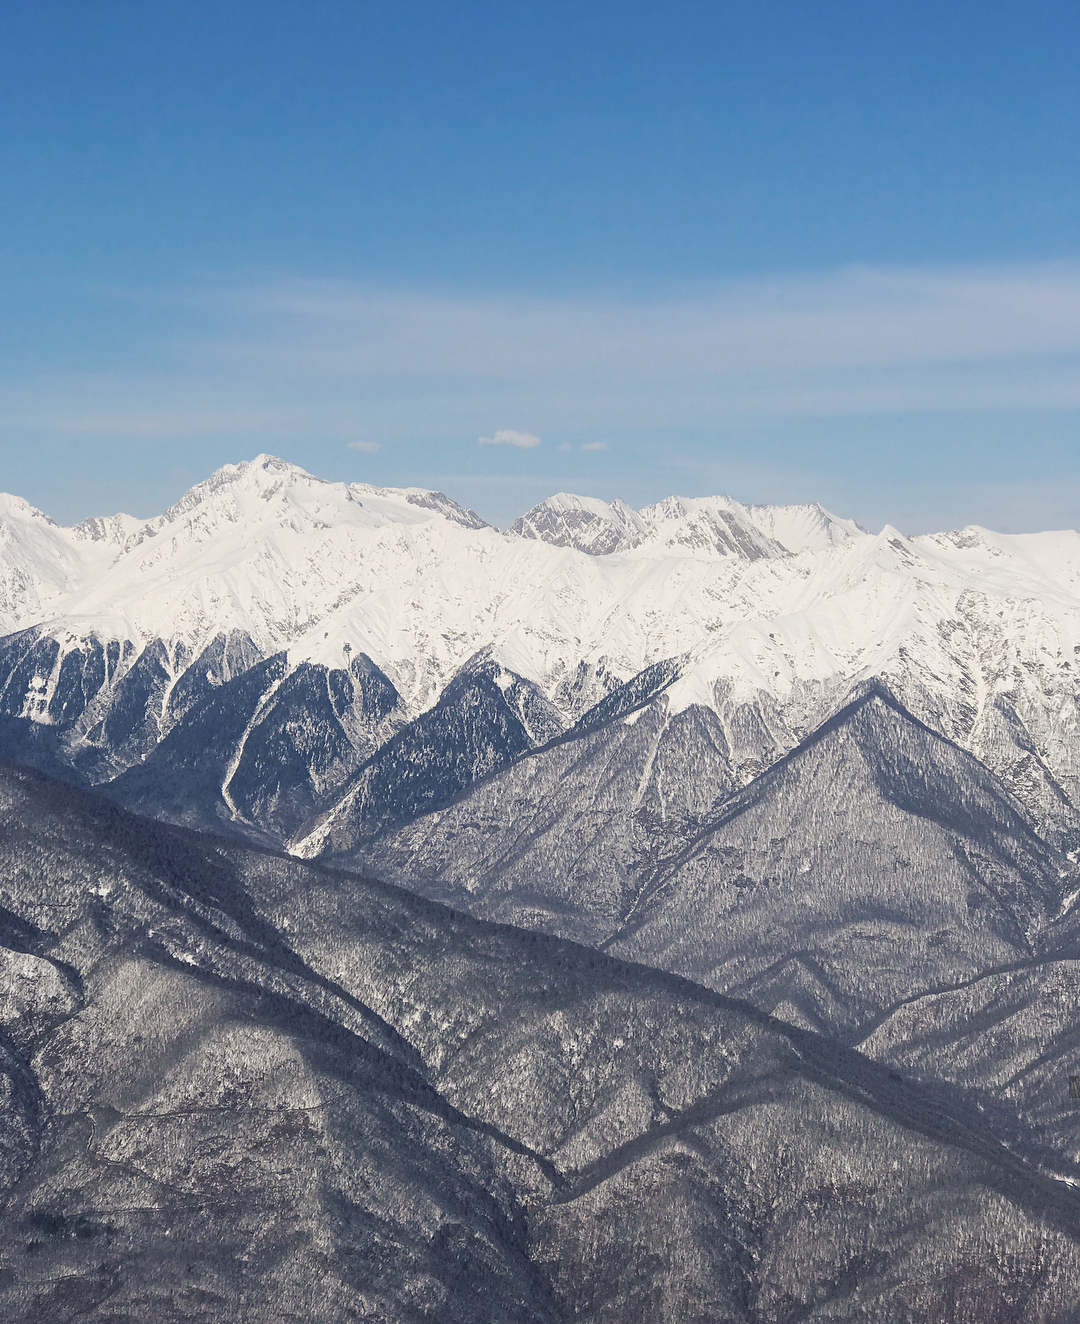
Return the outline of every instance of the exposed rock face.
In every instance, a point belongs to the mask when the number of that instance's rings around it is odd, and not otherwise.
[[[592,555],[604,555],[629,549],[640,544],[648,534],[649,525],[637,512],[618,499],[609,504],[599,500],[561,493],[537,505],[509,526],[507,532],[512,535],[542,541],[554,546],[574,548]]]
[[[746,506],[727,497],[687,499],[672,497],[636,512],[619,498],[612,502],[560,493],[538,504],[508,527],[507,533],[599,556],[650,546],[655,549],[691,551],[750,560],[836,546],[866,532],[852,521],[840,519],[816,504],[788,506]]]
[[[1063,1177],[1077,1174],[1074,1158],[1007,1148],[967,1091],[907,1074],[685,981],[561,941],[464,917],[398,889],[133,818],[109,804],[27,771],[0,768],[0,1013],[5,1028],[0,1146],[0,1310],[9,1321],[246,1320],[255,1324],[356,1319],[681,1324],[690,1319],[760,1320],[1067,1321],[1080,1272],[1080,1195]]]

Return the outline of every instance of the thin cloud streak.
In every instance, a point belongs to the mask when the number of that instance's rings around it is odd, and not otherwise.
[[[534,418],[542,434],[635,428],[696,429],[739,426],[760,420],[1008,410],[1067,411],[1080,409],[1080,263],[951,270],[854,268],[812,277],[737,283],[688,297],[634,300],[446,297],[365,289],[353,284],[283,279],[245,287],[206,288],[159,295],[165,325],[172,314],[198,329],[167,351],[163,367],[153,376],[103,371],[0,384],[2,426],[66,436],[154,437],[216,435],[349,439],[361,425],[390,439],[417,435],[471,437],[493,415]],[[533,434],[502,428],[483,444],[530,450],[540,439]]]
[[[236,312],[268,320],[278,329],[270,342],[220,342],[211,349],[225,361],[290,361],[312,371],[424,372],[489,376],[556,370],[570,378],[606,376],[647,368],[649,381],[684,380],[704,372],[748,373],[971,363],[1080,354],[1080,264],[951,271],[850,269],[819,277],[736,284],[691,298],[617,301],[598,299],[454,299],[367,291],[343,284],[298,284],[238,292],[225,302]]]

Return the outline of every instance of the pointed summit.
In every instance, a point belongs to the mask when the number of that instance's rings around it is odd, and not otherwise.
[[[599,499],[559,493],[535,506],[508,527],[508,533],[562,547],[572,547],[593,555],[603,555],[627,550],[639,544],[648,533],[649,527],[639,514],[618,498],[609,504]]]
[[[757,528],[793,553],[809,550],[819,551],[842,544],[854,538],[869,536],[866,531],[854,521],[836,516],[817,503],[790,505],[752,505],[745,507],[748,515]]]
[[[743,995],[786,1018],[848,1030],[914,991],[972,977],[984,969],[1031,957],[1060,905],[1062,859],[1037,837],[1009,793],[979,760],[917,721],[881,684],[873,684],[797,748],[731,799],[680,856],[656,869],[611,950]]]

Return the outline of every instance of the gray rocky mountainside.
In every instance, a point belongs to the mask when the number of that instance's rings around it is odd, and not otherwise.
[[[986,1079],[941,1081],[919,1044],[900,1067],[685,980],[560,939],[468,917],[393,886],[131,816],[111,803],[27,770],[0,765],[0,930],[2,1042],[0,1313],[6,1321],[181,1321],[559,1321],[782,1324],[830,1320],[1062,1324],[1075,1318],[1080,1265],[1080,1168],[1047,1127],[1028,1151],[984,1100]]]
[[[880,686],[873,686],[747,786],[738,787],[723,732],[710,711],[692,708],[670,717],[663,693],[629,717],[528,755],[448,807],[353,848],[331,834],[323,844],[328,857],[363,866],[472,912],[576,939],[746,998],[791,1022],[849,1036],[904,999],[1035,957],[1080,953],[1072,904],[1078,873],[1071,859],[1037,835],[1014,798],[981,762],[919,722]]]

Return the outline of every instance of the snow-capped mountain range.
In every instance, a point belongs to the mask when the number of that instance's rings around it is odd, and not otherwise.
[[[499,712],[500,736],[457,733],[478,747],[433,799],[564,733],[623,686],[636,683],[644,702],[652,667],[669,717],[698,706],[719,717],[740,782],[780,758],[871,679],[882,679],[919,719],[990,764],[1048,831],[1071,834],[1080,774],[1076,697],[1080,672],[1080,538],[1075,531],[1005,536],[974,528],[908,539],[890,526],[875,535],[816,506],[747,506],[726,497],[667,500],[642,509],[559,493],[500,532],[438,492],[325,482],[270,456],[217,471],[163,514],[145,522],[121,514],[63,529],[17,497],[0,497],[0,708],[7,753],[95,784],[138,773],[151,757],[191,760],[162,750],[166,739],[229,691],[233,735],[206,779],[217,819],[286,839],[329,811],[388,740],[407,746],[417,722],[455,722],[464,689],[480,684]],[[241,766],[265,736],[259,767],[293,761],[307,789],[281,823],[272,824],[286,790],[252,789],[245,807],[228,788],[237,779],[253,788],[262,775]]]
[[[750,564],[835,545],[862,532],[817,507],[745,507],[729,499],[669,500],[644,510],[561,494],[537,507],[502,534],[439,493],[324,482],[270,456],[221,470],[162,515],[144,523],[122,515],[63,529],[18,498],[1,498],[0,626],[6,634],[31,625],[118,639],[138,647],[163,638],[197,651],[219,633],[242,629],[266,655],[286,647],[292,659],[339,665],[344,644],[368,653],[394,678],[412,707],[424,708],[452,672],[482,647],[495,646],[544,689],[568,665],[605,656],[622,680],[656,659],[686,650],[719,628],[717,589],[730,599]],[[671,620],[658,619],[658,606],[674,596]]]
[[[273,1016],[283,997],[310,999],[335,1043],[345,1043],[333,1010],[423,1068],[454,1105],[513,1138],[536,1080],[554,1083],[545,1118],[565,1118],[575,1156],[586,1133],[605,1138],[579,1199],[601,1190],[622,1215],[643,1203],[640,1154],[704,1116],[694,1092],[702,1049],[685,1038],[687,1008],[698,998],[709,1036],[721,1008],[745,1050],[744,1099],[769,1117],[804,1067],[830,1102],[773,1129],[723,1141],[720,1185],[679,1187],[709,1192],[686,1226],[750,1188],[732,1153],[789,1184],[788,1147],[809,1170],[842,1137],[829,1181],[814,1177],[810,1243],[835,1277],[836,1252],[822,1212],[853,1191],[853,1244],[864,1245],[866,1187],[849,1185],[852,1134],[868,1134],[868,1171],[915,1174],[894,1202],[908,1228],[915,1202],[954,1188],[956,1178],[925,1167],[925,1139],[973,1155],[999,1188],[1080,1228],[1080,1147],[1069,1083],[1080,1046],[1080,536],[1071,531],[1009,537],[974,528],[920,537],[869,532],[814,505],[763,508],[724,498],[669,499],[641,510],[560,493],[500,532],[438,492],[328,483],[264,455],[220,471],[154,520],[110,516],[64,530],[14,496],[0,505],[0,795],[6,807],[0,1019],[25,1034],[24,1005],[62,1045],[54,1055],[82,1082],[101,1070],[140,1079],[142,989],[163,988],[147,960],[171,971],[154,1025],[201,1005],[185,980],[246,990]],[[644,1043],[668,1042],[655,1081],[643,1074],[621,1002],[608,1014],[597,990],[630,978]],[[916,1223],[934,1233],[919,1262],[950,1263],[957,1244],[953,1205]],[[93,1014],[122,1026],[123,1066],[101,1068]],[[481,1026],[498,1028],[467,1092],[447,1064],[473,1052]],[[797,1048],[770,1084],[761,1075],[763,1026]],[[65,1191],[82,1190],[87,1138],[63,1135]],[[902,1145],[843,1112],[855,1098],[900,1126]],[[1036,1249],[1005,1283],[1056,1281]],[[730,1039],[709,1108],[731,1113]],[[776,1202],[770,1186],[743,1226],[768,1228]],[[535,979],[535,1033],[520,1039],[527,979]],[[1024,1217],[1005,1224],[978,1194],[976,1225],[1024,1229]],[[578,1241],[559,1235],[543,1253],[576,1263]],[[877,1292],[878,1261],[864,1259],[850,1280]],[[243,1095],[229,1113],[235,1147],[251,1112]],[[576,970],[582,978],[582,1025],[566,1019]],[[475,998],[488,977],[497,978],[501,1012]],[[394,1153],[429,1152],[392,1127]],[[131,1199],[85,1195],[94,1208],[132,1208]],[[997,1273],[1003,1256],[987,1241],[980,1272]],[[544,1123],[527,1143],[554,1162]],[[69,1116],[113,1117],[87,1097]],[[173,832],[148,818],[219,833],[215,838]],[[133,965],[113,992],[97,971]],[[249,850],[220,833],[299,856]],[[17,1152],[39,1152],[29,1122]],[[738,1254],[759,1262],[756,1230]],[[674,1000],[655,1012],[645,985]],[[52,1159],[32,1171],[52,1190]],[[607,1183],[626,1167],[626,1198]],[[599,1260],[590,1213],[587,1262]],[[599,1092],[582,1112],[581,1081]],[[945,1318],[934,1304],[912,1319]]]

